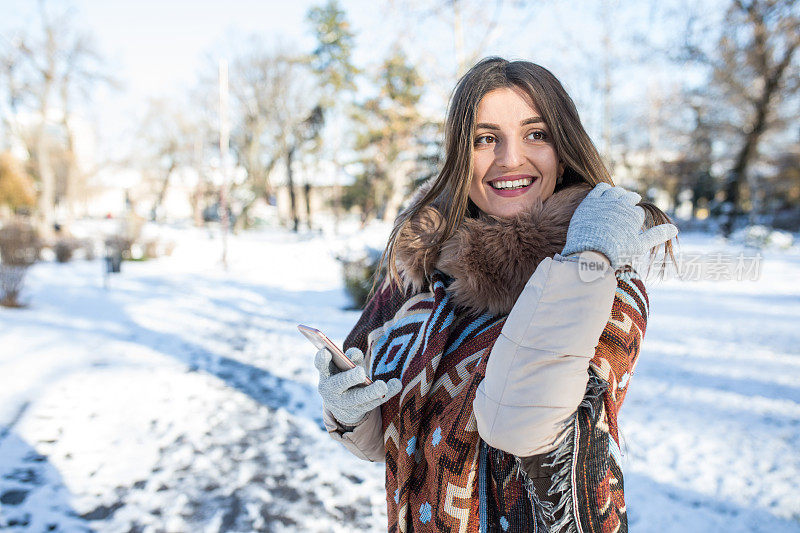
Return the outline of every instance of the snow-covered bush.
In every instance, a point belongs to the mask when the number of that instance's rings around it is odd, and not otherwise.
[[[342,265],[343,278],[346,291],[351,298],[355,307],[360,309],[364,307],[367,301],[380,260],[382,250],[368,246],[364,246],[358,249],[349,248],[335,257]]]
[[[162,238],[151,238],[143,242],[142,247],[143,258],[150,259],[165,256],[170,256],[174,250],[176,242]]]
[[[128,258],[136,260],[148,260],[171,255],[176,245],[175,237],[169,229],[163,225],[148,222],[142,224],[135,228],[135,233],[129,233],[128,236],[132,238],[132,244],[130,256]]]
[[[768,239],[768,245],[774,247],[782,249],[787,249],[791,247],[794,243],[794,238],[792,234],[786,231],[778,230],[773,230],[770,235]]]
[[[88,238],[87,238],[77,240],[80,249],[83,253],[84,259],[91,261],[95,259],[96,255],[96,251],[95,240]]]
[[[56,242],[54,246],[56,261],[60,263],[68,263],[73,257],[74,252],[81,246],[76,239],[69,237],[61,237]]]
[[[755,248],[767,248],[786,249],[790,248],[793,244],[794,239],[791,233],[785,231],[773,229],[763,225],[750,225],[734,232],[731,236],[731,240]]]
[[[131,248],[133,244],[132,240],[121,235],[111,235],[106,238],[104,242],[107,254],[118,254],[124,258],[131,258]]]
[[[41,241],[35,228],[29,223],[23,220],[17,220],[7,224],[0,229],[0,305],[8,307],[20,307],[19,296],[22,290],[26,271],[38,259],[41,248]]]

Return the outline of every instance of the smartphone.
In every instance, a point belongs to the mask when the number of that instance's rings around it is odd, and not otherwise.
[[[338,346],[334,343],[323,333],[319,330],[302,324],[297,326],[299,331],[318,349],[326,348],[331,352],[334,365],[341,370],[348,370],[356,367],[355,363],[346,356]],[[372,383],[369,377],[365,377],[364,385],[368,385]]]

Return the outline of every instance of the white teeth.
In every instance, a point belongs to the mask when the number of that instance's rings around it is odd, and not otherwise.
[[[491,182],[490,184],[493,188],[498,189],[514,189],[526,187],[533,182],[533,178],[523,178],[525,179],[503,181],[499,181]]]

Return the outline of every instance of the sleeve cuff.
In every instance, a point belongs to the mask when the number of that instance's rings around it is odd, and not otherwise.
[[[335,431],[339,433],[344,433],[351,432],[366,421],[369,413],[365,413],[359,421],[354,424],[347,424],[343,423],[336,418],[333,413],[323,406],[323,420],[329,432],[331,431]]]

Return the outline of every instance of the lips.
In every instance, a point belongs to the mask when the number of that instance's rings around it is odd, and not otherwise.
[[[537,181],[537,177],[530,175],[524,175],[508,175],[495,178],[486,182],[490,190],[497,195],[504,197],[512,197],[521,195],[528,191],[533,184]]]

